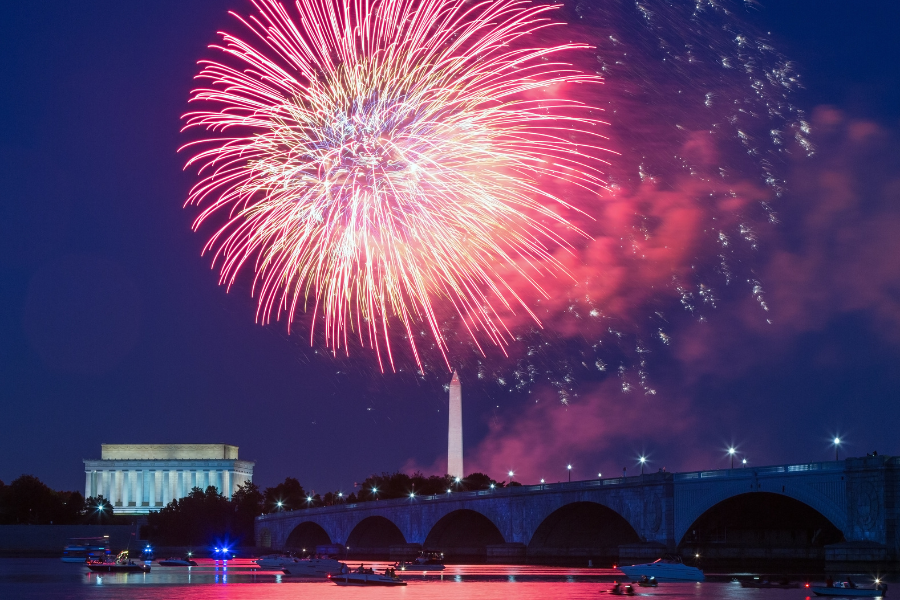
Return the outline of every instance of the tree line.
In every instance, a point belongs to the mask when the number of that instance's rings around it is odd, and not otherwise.
[[[459,480],[446,476],[426,476],[418,472],[412,475],[396,472],[370,476],[361,483],[355,484],[355,490],[345,495],[341,490],[318,493],[313,490],[306,490],[296,478],[288,477],[281,483],[261,490],[255,483],[247,482],[238,487],[229,501],[215,487],[195,488],[184,498],[172,501],[161,510],[148,515],[149,534],[151,541],[157,544],[185,546],[196,545],[253,545],[254,518],[260,515],[282,511],[306,510],[311,508],[429,495],[481,490],[521,485],[515,482],[497,481],[482,473],[474,473]]]
[[[419,472],[411,474],[396,472],[373,475],[354,485],[354,490],[345,495],[342,491],[315,492],[304,488],[296,478],[288,477],[281,483],[261,490],[255,483],[247,482],[238,487],[230,499],[214,486],[203,489],[195,487],[183,498],[173,500],[160,510],[149,514],[146,533],[152,543],[171,546],[234,545],[254,545],[254,519],[263,514],[328,506],[499,488],[520,485],[514,482],[497,481],[482,473],[474,473],[458,480],[449,476],[426,476]],[[7,486],[0,480],[0,524],[46,524],[129,523],[134,516],[115,515],[114,507],[102,496],[85,498],[78,492],[54,491],[34,476],[24,474]]]
[[[22,475],[7,485],[0,480],[0,525],[22,524],[37,525],[55,524],[65,525],[115,522],[112,507],[102,496],[85,499],[79,491],[55,491],[32,475]]]

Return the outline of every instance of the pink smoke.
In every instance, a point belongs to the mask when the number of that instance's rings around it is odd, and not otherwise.
[[[621,474],[625,457],[639,454],[645,439],[668,449],[669,464],[652,464],[651,469],[689,470],[715,466],[714,448],[725,429],[734,428],[742,413],[724,397],[716,406],[700,405],[694,397],[701,378],[713,378],[723,386],[771,365],[801,334],[821,329],[838,315],[861,312],[871,315],[879,330],[877,335],[892,344],[900,344],[900,180],[893,156],[899,156],[896,138],[874,123],[851,120],[832,108],[819,108],[814,116],[815,155],[796,153],[780,213],[781,222],[760,243],[754,271],[758,288],[739,280],[733,284],[742,292],[699,318],[674,319],[671,327],[672,351],[680,370],[656,382],[659,394],[623,393],[616,378],[583,385],[573,403],[563,407],[552,398],[552,390],[542,389],[532,395],[539,401],[504,413],[489,425],[489,434],[466,454],[466,471],[483,471],[499,479],[512,469],[518,481],[563,480],[567,462],[576,465],[578,478],[588,478],[605,469],[612,476]],[[592,232],[595,237],[574,255],[559,254],[575,277],[552,288],[551,298],[541,304],[544,326],[563,336],[582,336],[592,323],[573,318],[568,308],[574,296],[589,295],[606,313],[637,321],[655,295],[671,295],[671,280],[689,275],[713,213],[718,224],[734,224],[742,209],[765,196],[756,186],[744,185],[740,193],[702,205],[697,198],[716,196],[720,189],[687,179],[679,189],[663,192],[646,185],[632,195],[611,198]],[[639,210],[655,218],[654,234],[643,240],[627,235]],[[758,463],[783,460],[776,442],[755,457]],[[775,425],[768,434],[774,442],[783,432]],[[442,458],[430,468],[441,473]]]

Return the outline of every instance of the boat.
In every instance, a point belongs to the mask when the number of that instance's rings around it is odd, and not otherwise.
[[[685,565],[678,559],[659,559],[653,563],[649,563],[618,567],[620,571],[633,581],[638,581],[642,576],[653,577],[658,581],[704,581],[705,577],[702,571],[698,568]]]
[[[396,569],[403,571],[441,571],[445,569],[443,562],[443,554],[435,553],[421,553],[414,561],[410,562],[401,561],[395,565]]]
[[[109,554],[109,536],[102,537],[70,538],[63,550],[63,554],[61,558],[62,562],[71,563],[85,563],[86,561],[105,560]]]
[[[303,559],[297,559],[292,562],[285,564],[282,570],[286,574],[291,576],[308,577],[326,577],[331,574],[339,574],[348,569],[345,564],[326,556],[319,557],[317,556]]]
[[[635,595],[635,591],[632,585],[622,585],[621,583],[615,582],[614,586],[609,592],[610,594],[615,595],[627,595],[631,596]]]
[[[261,569],[268,570],[275,570],[280,571],[299,561],[301,559],[288,554],[272,554],[260,557],[254,561]]]
[[[760,580],[758,577],[750,580],[740,580],[740,584],[742,588],[765,589],[795,589],[800,587],[800,582],[792,582],[786,579],[782,579],[778,581]]]
[[[658,587],[658,582],[656,578],[652,576],[648,578],[645,574],[637,581],[638,585],[642,587]]]
[[[159,566],[170,566],[174,567],[176,566],[180,567],[189,566],[196,566],[199,564],[197,562],[188,557],[180,558],[175,557],[171,557],[166,559],[158,561]]]
[[[102,560],[89,561],[84,564],[93,572],[128,573],[148,573],[152,569],[149,565],[142,563],[136,563],[128,558],[128,552],[127,550],[120,553],[114,561]]]
[[[887,585],[877,580],[873,588],[862,588],[858,587],[852,582],[848,580],[832,586],[814,587],[810,588],[816,596],[840,597],[867,597],[880,598],[886,596],[887,592]]]
[[[328,579],[339,586],[405,586],[408,584],[397,576],[394,569],[390,567],[386,569],[384,574],[376,574],[373,569],[361,566],[351,572],[348,568],[342,573],[328,576]]]

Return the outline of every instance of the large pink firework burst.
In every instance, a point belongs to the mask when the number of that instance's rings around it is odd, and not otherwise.
[[[587,105],[560,97],[563,86],[600,81],[553,57],[559,53],[586,47],[576,43],[534,47],[542,29],[557,24],[546,15],[558,7],[517,0],[490,0],[474,4],[463,0],[298,0],[292,11],[275,0],[252,0],[257,14],[238,18],[251,34],[250,41],[222,32],[223,62],[204,61],[198,78],[208,83],[190,97],[202,107],[185,115],[186,129],[199,128],[208,133],[186,146],[198,148],[187,165],[198,165],[201,179],[192,189],[187,203],[202,205],[195,229],[213,216],[225,221],[205,246],[221,269],[220,282],[230,287],[242,270],[253,269],[253,292],[258,298],[257,320],[266,323],[285,316],[289,327],[302,310],[323,321],[325,343],[334,351],[347,348],[351,336],[376,350],[380,364],[395,365],[390,338],[399,323],[419,363],[418,333],[425,329],[448,361],[438,305],[453,307],[477,343],[480,336],[501,347],[511,339],[500,314],[517,308],[531,313],[499,273],[512,269],[538,288],[537,277],[560,268],[549,252],[569,225],[558,209],[569,205],[554,191],[563,183],[597,193],[602,185],[598,124]]]

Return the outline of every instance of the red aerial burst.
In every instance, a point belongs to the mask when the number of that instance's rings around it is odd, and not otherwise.
[[[224,62],[203,61],[199,78],[209,86],[193,90],[191,100],[203,107],[185,115],[186,129],[201,128],[208,136],[187,145],[200,148],[187,165],[198,165],[201,179],[192,189],[187,203],[203,206],[193,228],[215,215],[227,219],[205,245],[221,268],[220,282],[230,287],[240,272],[251,268],[261,323],[285,315],[289,328],[299,309],[324,319],[325,342],[334,350],[347,346],[351,333],[392,364],[391,323],[401,324],[418,362],[421,323],[447,359],[436,303],[450,303],[475,339],[480,334],[501,347],[510,339],[499,313],[524,304],[498,273],[510,268],[538,286],[535,278],[545,270],[561,272],[546,243],[560,244],[559,228],[570,226],[553,208],[568,205],[550,190],[561,181],[596,193],[602,185],[596,120],[584,104],[557,96],[566,84],[594,84],[600,80],[552,57],[587,46],[574,43],[534,47],[544,29],[557,24],[546,15],[559,7],[518,0],[493,0],[472,4],[464,0],[297,0],[294,13],[275,0],[252,0],[257,14],[238,18],[250,32],[253,43],[223,32]]]

